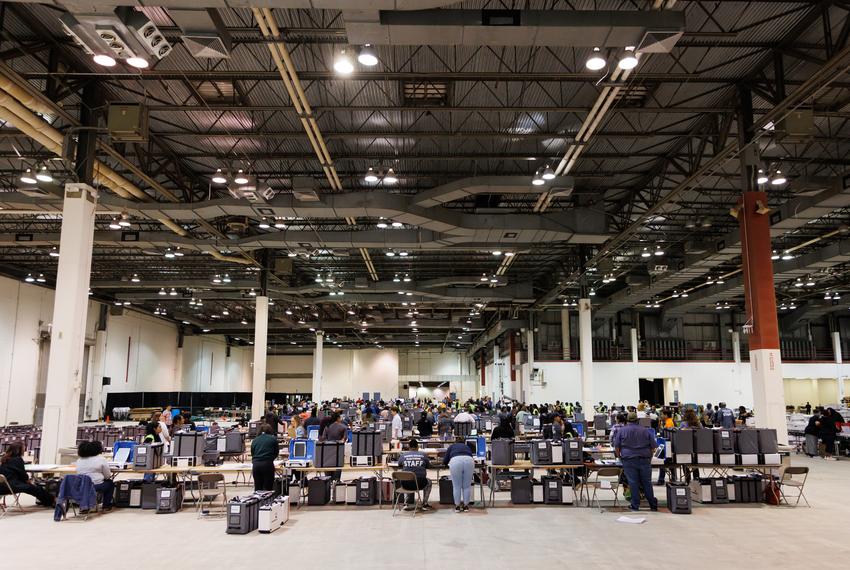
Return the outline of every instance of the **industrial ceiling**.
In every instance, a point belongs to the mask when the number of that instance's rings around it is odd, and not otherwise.
[[[0,272],[50,287],[55,281],[64,183],[90,177],[100,192],[92,269],[92,297],[175,321],[188,334],[226,334],[232,343],[251,343],[253,297],[265,289],[272,298],[270,344],[277,352],[309,347],[315,330],[326,330],[336,346],[427,346],[467,351],[501,320],[572,305],[579,296],[592,297],[597,325],[625,310],[669,315],[741,309],[740,243],[734,209],[742,188],[741,161],[759,164],[769,196],[778,302],[801,317],[819,318],[847,307],[837,294],[849,287],[850,133],[850,2],[735,1],[565,2],[270,0],[255,8],[250,3],[174,0],[165,8],[128,4],[0,2]],[[108,116],[122,105],[144,117],[136,132],[117,132]],[[742,119],[752,108],[750,136],[742,137]]]

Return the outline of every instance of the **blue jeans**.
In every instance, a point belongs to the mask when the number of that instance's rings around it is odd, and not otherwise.
[[[457,456],[452,458],[449,464],[449,468],[453,487],[453,498],[456,506],[461,504],[468,505],[471,499],[474,468],[474,462],[472,456]]]
[[[631,508],[635,510],[639,508],[640,502],[640,491],[642,490],[651,508],[657,508],[657,501],[654,496],[651,478],[651,460],[648,458],[621,458],[623,470],[629,485],[631,493]]]
[[[95,491],[102,493],[103,503],[103,507],[110,507],[113,505],[114,493],[114,483],[111,479],[106,479],[101,484],[94,485]]]

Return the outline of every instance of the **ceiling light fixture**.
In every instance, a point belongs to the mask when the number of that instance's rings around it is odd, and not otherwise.
[[[781,258],[781,259],[786,261],[789,260],[793,259],[794,257],[790,252],[786,250],[783,254]]]
[[[32,169],[28,168],[24,171],[20,177],[20,181],[26,184],[37,184],[38,181],[32,172]]]
[[[776,170],[774,177],[770,180],[771,185],[776,186],[782,185],[786,183],[787,179],[780,170]]]
[[[389,168],[386,174],[383,179],[383,182],[387,184],[394,184],[398,182],[398,179],[394,172],[393,168]]]
[[[49,255],[49,256],[58,258],[60,256],[59,249],[55,246],[50,250]]]
[[[768,183],[769,179],[767,175],[765,173],[763,169],[759,169],[758,172],[757,178],[756,180],[757,184],[764,184]]]
[[[361,46],[358,56],[358,61],[363,65],[368,67],[372,67],[378,64],[379,62],[377,55],[375,50],[371,44],[365,44],[362,48]]]
[[[37,171],[36,176],[36,180],[43,182],[48,182],[48,183],[53,181],[53,177],[47,169],[47,165],[42,165],[42,167]]]
[[[218,184],[225,184],[227,181],[227,179],[224,175],[221,168],[218,168],[215,173],[212,177],[212,182]]]
[[[379,179],[373,167],[369,167],[365,176],[364,177],[364,181],[368,183],[376,183]]]
[[[625,49],[624,54],[621,58],[618,63],[618,67],[623,70],[630,70],[635,68],[638,64],[638,60],[634,51],[635,50],[634,46],[626,46]]]
[[[646,258],[650,257],[651,255],[647,247],[644,247],[642,253],[641,252],[641,257]]]
[[[540,171],[539,169],[538,171],[536,171],[532,180],[532,184],[536,186],[539,186],[545,184],[545,180],[544,180]]]
[[[141,281],[139,277],[136,273],[134,273],[131,278],[130,281],[134,283],[138,283]]]
[[[93,58],[94,63],[106,67],[112,67],[116,65],[116,60],[112,57],[108,55],[104,54],[95,54]]]
[[[135,57],[130,57],[126,59],[127,64],[133,67],[140,69],[145,69],[149,67],[149,62],[145,58],[134,56]]]
[[[338,74],[346,76],[351,74],[354,70],[354,65],[349,54],[345,49],[340,49],[336,56],[333,63],[333,68]]]
[[[249,181],[248,177],[245,175],[242,169],[239,169],[235,177],[234,176],[234,181],[236,184],[243,185],[248,183]]]
[[[24,281],[30,283],[35,281],[35,278],[31,275],[33,274],[29,274],[25,277]]]
[[[394,257],[396,255],[395,252],[391,251],[387,251],[389,252],[386,252],[386,256],[389,257]]]
[[[594,47],[592,55],[586,60],[586,69],[593,71],[598,71],[604,68],[607,63],[606,59],[602,57],[600,47]]]
[[[555,178],[556,176],[554,171],[551,167],[551,166],[547,164],[544,168],[541,177],[545,180],[551,180]]]

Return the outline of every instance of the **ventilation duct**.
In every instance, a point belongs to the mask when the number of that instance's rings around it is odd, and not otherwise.
[[[180,27],[183,32],[181,39],[184,45],[193,57],[200,59],[221,59],[230,57],[231,43],[231,38],[225,27],[223,20],[215,9],[198,10],[180,9],[169,9],[168,13],[172,20]]]
[[[471,10],[441,9],[412,11],[345,11],[344,16],[349,43],[356,45],[450,45],[619,47],[643,45],[654,52],[670,50],[684,31],[684,13],[680,11],[565,11]]]
[[[316,187],[316,180],[311,177],[292,177],[292,193],[294,198],[299,201],[312,202],[317,202],[320,200]]]

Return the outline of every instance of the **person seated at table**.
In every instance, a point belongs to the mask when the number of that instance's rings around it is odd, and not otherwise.
[[[264,423],[259,428],[260,432],[258,436],[254,438],[251,445],[252,467],[252,471],[255,491],[272,491],[274,487],[275,469],[274,462],[277,458],[279,454],[279,443],[271,425]]]
[[[43,488],[31,483],[25,468],[23,457],[24,449],[20,442],[12,442],[8,446],[6,451],[0,459],[0,475],[5,476],[13,492],[31,495],[37,500],[37,505],[48,507],[54,507],[55,498]],[[0,487],[0,496],[9,490]]]
[[[211,436],[217,436],[219,433],[221,429],[218,423],[219,422],[213,421],[210,426],[208,431],[208,435]]]
[[[446,440],[450,439],[453,429],[453,422],[451,418],[444,409],[439,415],[437,425],[439,434],[441,439]]]
[[[430,438],[433,433],[433,423],[428,419],[427,414],[423,413],[420,418],[416,425],[418,432],[419,436],[423,438]]]
[[[413,482],[405,481],[402,482],[402,488],[409,490],[415,490],[417,486],[423,492],[423,499],[422,510],[430,510],[433,508],[429,505],[428,501],[432,486],[431,482],[427,477],[427,470],[430,466],[430,461],[426,454],[419,450],[418,440],[412,438],[409,443],[409,451],[404,452],[399,456],[398,463],[399,467],[402,471],[414,473],[417,479],[415,488]],[[414,495],[407,495],[406,501],[405,511],[414,510]]]
[[[330,423],[320,435],[320,441],[325,441],[336,442],[345,441],[347,433],[347,429],[342,420],[342,416],[337,412],[333,412],[330,416]]]
[[[103,503],[103,510],[107,512],[112,510],[114,491],[114,483],[111,478],[112,474],[109,466],[102,454],[104,449],[99,441],[82,441],[78,447],[78,458],[76,462],[76,474],[81,475],[86,475],[91,479],[96,491],[102,495]]]
[[[509,418],[503,418],[493,431],[491,435],[491,439],[511,439],[515,437],[515,434]]]
[[[447,450],[443,462],[449,467],[453,488],[453,496],[456,512],[466,512],[471,499],[474,468],[473,452],[465,442],[465,438],[458,436],[455,441]]]
[[[290,421],[290,424],[287,431],[287,435],[291,438],[306,438],[306,431],[302,423],[302,419],[297,415],[293,415]]]
[[[695,409],[691,408],[687,408],[684,413],[682,422],[680,424],[679,428],[688,428],[697,429],[701,428],[701,423],[698,417]]]

